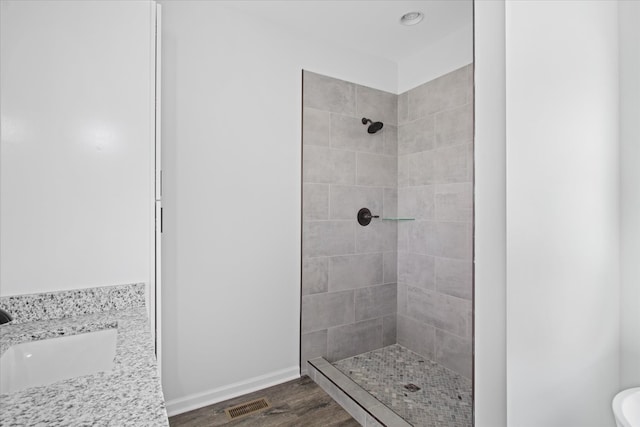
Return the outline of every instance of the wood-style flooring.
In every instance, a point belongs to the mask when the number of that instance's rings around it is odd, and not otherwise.
[[[174,416],[168,419],[171,427],[257,426],[262,427],[302,426],[309,427],[355,427],[360,425],[350,415],[306,375],[301,378],[295,380],[189,412]],[[262,397],[267,398],[271,404],[271,408],[230,422],[224,411],[226,408]]]

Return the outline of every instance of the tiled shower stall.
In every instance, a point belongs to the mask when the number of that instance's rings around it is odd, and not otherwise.
[[[472,310],[473,104],[472,63],[398,95],[305,71],[303,75],[303,187],[301,368],[306,373],[307,361],[320,357],[331,363],[396,344],[467,379],[472,376]],[[368,226],[361,226],[355,218],[362,207],[369,208],[375,217]],[[370,135],[362,118],[385,123],[381,131]]]

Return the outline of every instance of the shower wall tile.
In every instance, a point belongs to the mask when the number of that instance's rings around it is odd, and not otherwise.
[[[436,222],[435,227],[435,241],[433,245],[433,250],[432,254],[436,256],[457,259],[471,259],[472,247],[472,228],[470,224],[457,222]]]
[[[436,170],[437,166],[436,151],[426,151],[408,155],[408,185],[413,186],[426,185],[435,183],[436,177]]]
[[[396,313],[397,309],[397,287],[395,283],[356,289],[355,294],[355,315],[356,321],[364,320],[388,316]]]
[[[383,256],[383,284],[393,283],[397,283],[397,252],[385,252]]]
[[[429,255],[435,255],[435,223],[430,221],[421,221],[417,220],[399,224],[399,228],[398,251]],[[401,275],[400,269],[398,274]]]
[[[303,143],[303,221],[302,238],[303,254],[302,277],[302,364],[306,367],[306,358],[321,356],[342,357],[395,342],[395,315],[397,308],[397,223],[376,219],[366,228],[356,222],[357,211],[366,206],[375,215],[396,216],[397,212],[398,150],[397,95],[306,72],[304,78]],[[377,134],[369,134],[361,121],[363,116],[385,124]],[[333,344],[333,351],[327,347],[328,340]]]
[[[390,125],[389,126],[385,125],[382,132],[384,139],[383,155],[384,154],[393,156],[397,156],[398,152],[398,127]]]
[[[410,286],[425,289],[435,289],[435,260],[432,256],[406,252],[398,252],[398,267],[399,273],[398,278],[398,282]]]
[[[399,314],[397,317],[397,343],[429,359],[434,360],[435,358],[436,332],[436,328],[432,326],[422,324],[412,319]]]
[[[346,186],[332,185],[330,191],[330,218],[335,219],[356,220],[358,211],[364,207],[369,208],[374,215],[383,211],[383,188],[377,187]]]
[[[473,135],[473,108],[472,104],[467,104],[460,107],[438,113],[435,116],[435,141],[437,147],[449,146],[464,143],[472,143]]]
[[[402,315],[407,316],[407,285],[401,284],[403,283],[398,283],[397,288],[397,311],[398,315]]]
[[[309,257],[338,255],[354,253],[355,249],[355,223],[350,221],[305,221],[303,224],[303,257]]]
[[[401,156],[399,154],[398,159],[398,187],[400,188],[404,187],[409,186],[410,182],[409,169],[409,155],[405,155]]]
[[[330,114],[331,113],[310,108],[303,108],[303,144],[308,145],[329,146],[330,140]]]
[[[468,314],[471,309],[471,302],[466,300],[453,297],[429,290],[420,289],[409,286],[407,289],[407,316],[424,324],[429,324],[461,337],[466,337],[469,335],[468,324]]]
[[[303,150],[303,182],[312,183],[345,184],[347,185],[356,183],[355,182],[356,153],[347,151],[335,150],[323,147],[311,146],[305,146]]]
[[[398,125],[402,125],[408,123],[408,96],[409,92],[408,91],[398,95]]]
[[[398,154],[402,155],[415,153],[433,149],[435,145],[435,135],[434,131],[435,125],[435,115],[430,115],[410,122],[400,127],[398,131]]]
[[[355,105],[356,101],[356,85],[352,83],[306,71],[303,72],[303,106],[347,115],[355,115],[356,111]]]
[[[321,330],[319,331],[303,334],[301,340],[301,362],[301,371],[304,373],[307,367],[306,361],[319,357],[327,357],[327,330]]]
[[[353,323],[355,319],[354,304],[354,291],[346,291],[342,292],[333,292],[302,296],[302,330],[305,334],[309,332],[317,331],[344,324]]]
[[[441,293],[469,300],[472,299],[472,260],[459,260],[444,258],[436,258],[435,263],[435,273],[436,289]]]
[[[471,72],[469,65],[440,77],[408,91],[408,112],[407,117],[409,121],[434,113],[451,109],[466,104],[469,98],[469,94],[472,90],[472,85],[469,83]]]
[[[374,134],[370,134],[366,132],[367,127],[362,124],[361,119],[337,114],[331,114],[331,147],[337,149],[381,154],[384,150],[384,136],[383,132],[378,132]]]
[[[436,330],[436,345],[435,360],[442,365],[470,379],[472,378],[472,347],[471,340],[461,338],[441,330]]]
[[[373,319],[328,329],[328,361],[333,362],[339,360],[382,347],[382,318]]]
[[[417,220],[434,220],[435,186],[426,186],[406,187],[398,189],[398,211],[402,217],[406,217],[413,218]]]
[[[383,284],[383,253],[373,253],[371,254],[363,254],[344,256],[337,256],[329,258],[329,291],[333,292],[342,290],[353,289],[368,286]]]
[[[393,156],[380,155],[358,152],[357,155],[357,169],[356,182],[358,185],[387,187],[393,187],[397,186],[397,158]]]
[[[447,184],[435,185],[435,216],[436,220],[445,221],[455,221],[472,222],[473,212],[473,190],[471,182],[467,183]]]
[[[386,252],[396,250],[397,244],[397,223],[394,221],[383,221],[379,219],[374,219],[369,225],[364,227],[357,225],[356,230],[356,252],[360,253],[379,252]]]
[[[330,218],[328,210],[329,204],[328,200],[329,196],[329,185],[323,184],[314,184],[308,183],[303,185],[303,220],[321,220]]]
[[[363,86],[356,85],[356,96],[357,116],[360,118],[365,117],[370,119],[374,122],[381,121],[386,125],[397,125],[398,110],[397,95]]]
[[[471,182],[473,162],[473,150],[471,144],[464,144],[440,149],[434,151],[433,172],[434,181],[438,183]]]
[[[386,346],[398,343],[397,342],[397,317],[395,312],[391,315],[383,317],[383,341],[382,345]]]
[[[396,218],[398,215],[398,192],[397,188],[385,188],[383,194],[383,205],[382,216],[385,218]]]
[[[302,267],[302,294],[307,295],[326,292],[328,291],[329,263],[329,259],[326,257],[317,257],[313,258],[303,258]]]

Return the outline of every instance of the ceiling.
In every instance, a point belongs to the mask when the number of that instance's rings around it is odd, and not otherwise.
[[[430,44],[464,27],[472,25],[472,0],[374,1],[332,0],[255,0],[228,2],[229,6],[315,39],[326,41],[397,62],[423,50]],[[400,18],[404,13],[420,10],[426,16],[421,23],[413,26],[404,26],[399,23]]]

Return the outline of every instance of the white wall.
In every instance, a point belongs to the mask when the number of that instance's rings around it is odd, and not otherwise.
[[[349,51],[312,43],[229,8],[221,2],[163,2],[163,156],[165,225],[163,240],[163,385],[170,415],[298,376],[300,306],[301,75],[302,68],[394,92],[397,82],[396,64]]]
[[[474,264],[474,426],[479,427],[507,427],[506,386],[506,202],[505,87],[505,1],[480,1],[475,3],[474,18],[475,47],[474,70],[475,95],[474,208]]]
[[[639,260],[640,254],[640,40],[640,2],[620,1],[619,6],[620,38],[620,65],[621,151],[620,155],[621,163],[621,313],[621,389],[640,386],[640,264]]]
[[[0,62],[1,124],[0,296],[140,282],[150,283],[152,271],[154,108],[154,4],[150,2],[54,2],[2,1]]]
[[[430,44],[421,52],[398,61],[398,94],[402,93],[422,84],[469,64],[473,61],[473,30],[472,25],[473,17],[470,13],[468,19],[469,24]]]
[[[601,427],[614,425],[610,404],[619,384],[619,336],[618,79],[617,2],[568,2],[506,2],[507,199],[507,356],[508,425],[520,427],[559,426]]]

